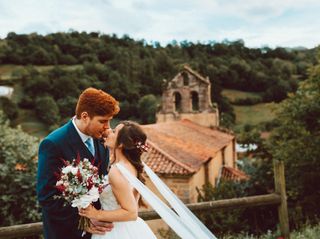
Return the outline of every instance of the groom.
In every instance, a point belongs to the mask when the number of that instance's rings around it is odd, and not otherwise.
[[[41,143],[39,147],[37,182],[37,194],[38,200],[42,208],[43,226],[45,239],[81,239],[83,232],[77,229],[79,218],[78,209],[63,205],[64,201],[61,199],[55,199],[54,196],[59,194],[55,187],[57,179],[55,176],[63,166],[62,159],[67,160],[71,162],[79,153],[81,158],[95,159],[95,165],[99,167],[99,174],[104,176],[107,172],[107,168],[109,161],[109,156],[108,151],[99,140],[102,136],[106,136],[110,125],[110,121],[119,111],[119,106],[117,101],[110,95],[101,90],[91,88],[87,88],[79,97],[76,108],[76,116],[60,128],[54,131],[45,138]],[[92,222],[84,238],[90,238],[92,233],[103,234],[107,231],[110,231],[113,227],[111,223],[101,222]]]

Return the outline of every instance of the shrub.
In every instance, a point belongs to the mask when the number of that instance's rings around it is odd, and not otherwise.
[[[10,120],[13,120],[17,118],[18,116],[18,109],[17,104],[12,101],[9,99],[5,97],[0,97],[0,109],[2,108],[3,111],[7,116]]]
[[[142,97],[139,101],[139,110],[140,118],[143,124],[146,124],[155,123],[155,117],[157,106],[157,100],[155,96],[151,94],[150,94]]]
[[[4,114],[0,110],[0,182],[1,180],[0,189],[1,193],[0,198],[0,225],[3,226],[14,225],[24,223],[35,222],[40,220],[39,208],[36,199],[36,192],[35,192],[37,160],[38,139],[25,133],[19,128],[9,128],[9,121],[5,120]]]
[[[46,123],[50,125],[52,125],[58,123],[60,119],[60,116],[59,109],[56,103],[52,97],[50,96],[44,96],[42,97],[38,97],[36,101],[36,112],[39,118]]]

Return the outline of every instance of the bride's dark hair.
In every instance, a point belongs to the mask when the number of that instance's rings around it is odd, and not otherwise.
[[[142,174],[143,174],[143,165],[141,160],[141,156],[143,151],[140,145],[145,145],[147,137],[140,125],[134,122],[130,121],[123,121],[118,124],[123,124],[123,127],[119,130],[118,135],[116,141],[115,148],[121,145],[122,147],[122,152],[129,162],[134,166],[137,171],[137,177],[141,182],[145,184],[145,179]],[[139,206],[146,206],[140,196],[139,202]]]

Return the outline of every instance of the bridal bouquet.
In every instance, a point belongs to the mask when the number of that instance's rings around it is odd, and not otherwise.
[[[73,207],[81,208],[85,208],[89,206],[92,202],[96,202],[99,198],[99,194],[103,191],[103,189],[107,184],[106,177],[100,177],[98,173],[98,168],[94,166],[92,162],[85,158],[82,161],[78,153],[76,160],[75,158],[71,163],[67,161],[63,160],[65,166],[61,168],[61,172],[56,174],[57,177],[56,188],[62,194],[54,197],[58,198],[62,198],[66,200]],[[84,217],[80,217],[78,228],[81,230],[83,230],[89,226],[89,220]]]

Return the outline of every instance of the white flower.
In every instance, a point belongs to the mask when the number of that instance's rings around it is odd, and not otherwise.
[[[98,188],[94,187],[93,187],[89,190],[88,194],[96,197],[99,197],[99,193]]]
[[[62,169],[62,173],[65,174],[69,174],[67,173],[71,172],[72,167],[73,166],[70,165],[66,166],[66,167]]]
[[[60,180],[56,182],[56,186],[58,186],[64,184],[62,180]],[[65,184],[64,186],[66,186]]]
[[[91,185],[97,185],[101,187],[106,184],[105,178],[100,177],[97,173],[97,168],[91,164],[91,162],[87,159],[82,159],[84,160],[79,162],[75,160],[73,160],[72,164],[64,166],[61,173],[60,178],[56,184],[57,186],[61,185],[65,185],[65,190],[62,194],[61,197],[71,203],[73,207],[87,207],[91,203],[97,201],[99,197],[99,191],[97,187]],[[79,182],[79,178],[77,175],[80,170],[81,179]],[[88,189],[89,185],[93,187],[89,190]],[[88,181],[90,177],[90,182]]]
[[[76,175],[78,171],[78,167],[71,167],[71,173],[74,175]]]
[[[98,200],[99,196],[98,188],[94,187],[92,187],[90,191],[86,194],[82,196],[79,198],[73,200],[72,203],[72,207],[85,208],[89,206],[92,202],[96,202]]]

